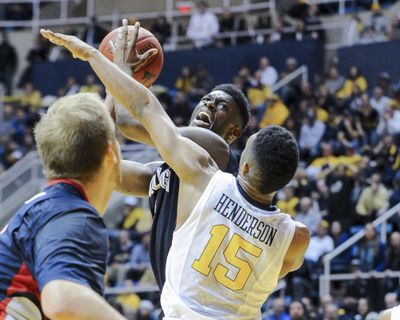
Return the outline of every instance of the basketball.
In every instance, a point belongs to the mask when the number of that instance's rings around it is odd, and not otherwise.
[[[163,63],[163,51],[161,45],[155,36],[149,31],[144,28],[140,27],[138,37],[136,43],[136,49],[139,54],[142,54],[148,50],[154,48],[158,49],[158,54],[150,58],[148,62],[138,70],[135,71],[132,75],[134,79],[138,81],[147,87],[151,86],[158,77],[162,69]],[[100,44],[99,51],[111,61],[113,61],[113,56],[111,48],[109,45],[109,40],[114,41],[117,36],[119,31],[123,27],[120,27],[113,30],[106,35]],[[134,30],[134,26],[128,26],[128,40],[132,34]]]

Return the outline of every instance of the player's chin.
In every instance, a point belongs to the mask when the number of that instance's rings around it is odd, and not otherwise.
[[[203,128],[208,129],[210,128],[211,124],[204,121],[198,119],[194,119],[190,124],[190,126],[199,127]]]

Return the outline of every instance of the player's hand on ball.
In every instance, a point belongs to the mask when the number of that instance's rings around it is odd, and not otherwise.
[[[42,36],[46,38],[51,42],[57,45],[62,46],[69,50],[72,54],[74,58],[77,58],[81,60],[86,61],[90,58],[91,55],[96,49],[74,36],[62,34],[63,33],[54,33],[53,31],[46,29],[41,29],[40,32]]]
[[[128,37],[128,23],[127,19],[122,19],[122,27],[117,36],[114,42],[110,41],[109,45],[110,45],[113,55],[113,59],[114,63],[127,73],[139,71],[152,61],[150,59],[158,54],[158,50],[154,48],[148,50],[142,54],[139,54],[136,49],[136,43],[139,33],[140,23],[136,22],[134,26],[134,30],[130,39]]]

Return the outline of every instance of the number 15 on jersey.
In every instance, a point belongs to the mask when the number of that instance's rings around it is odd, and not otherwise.
[[[237,291],[243,289],[252,271],[251,267],[248,261],[242,259],[237,256],[239,250],[243,250],[254,257],[258,257],[262,254],[262,249],[242,238],[239,234],[235,233],[231,238],[225,249],[223,248],[226,262],[232,266],[236,267],[238,271],[234,279],[227,276],[229,269],[219,261],[213,272],[216,279],[219,283],[232,290]],[[211,269],[210,265],[227,235],[229,228],[224,225],[215,225],[210,231],[211,236],[200,257],[193,261],[192,268],[208,277],[212,269]]]

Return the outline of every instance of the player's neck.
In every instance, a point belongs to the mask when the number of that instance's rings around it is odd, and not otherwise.
[[[110,198],[113,190],[113,186],[108,183],[105,177],[100,176],[99,179],[95,179],[91,182],[87,182],[85,183],[77,180],[76,182],[79,183],[84,190],[88,199],[88,201],[98,212],[102,217],[105,212]]]
[[[238,182],[243,189],[247,196],[254,200],[256,202],[268,205],[270,205],[272,201],[275,194],[276,193],[262,194],[255,188],[245,179],[239,174],[237,177]]]

